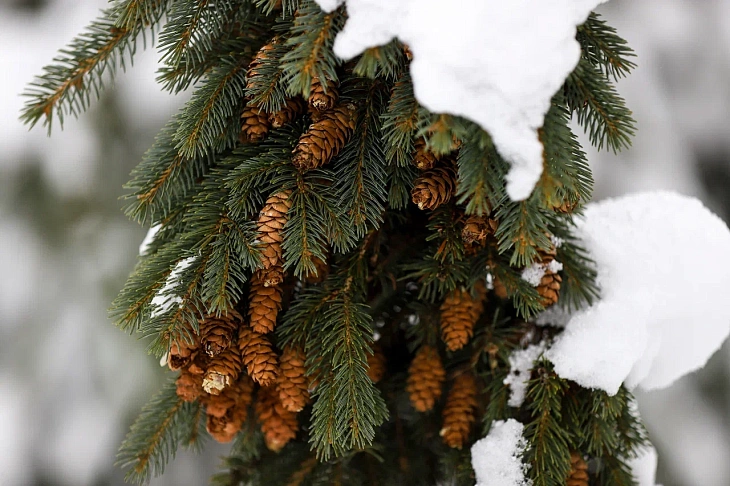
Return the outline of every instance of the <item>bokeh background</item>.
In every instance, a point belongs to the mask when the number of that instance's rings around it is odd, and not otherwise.
[[[80,120],[68,119],[63,132],[57,129],[49,139],[41,126],[29,132],[18,120],[24,86],[105,5],[105,0],[0,0],[0,485],[7,486],[123,485],[123,473],[113,466],[117,448],[133,418],[162,382],[164,371],[145,351],[145,344],[115,329],[105,311],[133,267],[145,230],[122,215],[122,185],[168,117],[184,103],[186,97],[163,94],[154,83],[157,55],[153,48],[137,56],[133,68],[122,74]],[[613,0],[599,9],[637,51],[639,68],[619,85],[640,127],[632,149],[619,154],[593,152],[583,138],[596,179],[596,199],[647,189],[670,189],[696,196],[728,222],[730,215],[730,0]],[[666,486],[725,486],[730,484],[730,347],[726,343],[705,368],[662,391],[638,394],[640,409],[660,457],[658,482]],[[211,444],[203,455],[180,453],[164,477],[152,481],[153,486],[205,484],[227,448]],[[677,285],[702,285],[677,275]]]

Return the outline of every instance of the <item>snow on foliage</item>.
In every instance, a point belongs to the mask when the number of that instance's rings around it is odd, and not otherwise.
[[[176,287],[179,285],[182,274],[194,261],[196,257],[189,257],[179,261],[167,278],[164,286],[154,297],[151,302],[152,306],[151,318],[157,317],[169,311],[174,305],[178,305],[182,303],[182,299],[175,294]]]
[[[525,450],[527,443],[523,436],[523,424],[513,419],[509,419],[505,421],[494,421],[488,435],[474,444],[471,449],[472,465],[476,474],[477,481],[476,486],[532,486],[532,481],[526,477],[526,466],[522,461],[522,456]]]
[[[507,191],[512,200],[523,200],[529,196],[542,171],[542,147],[537,134],[550,105],[550,101],[579,60],[580,48],[575,38],[576,26],[584,22],[591,10],[607,0],[457,0],[450,2],[439,0],[346,0],[348,21],[334,43],[334,53],[345,59],[353,58],[368,48],[385,44],[395,37],[408,45],[413,55],[411,70],[415,94],[420,104],[433,112],[460,115],[476,122],[490,133],[500,153],[512,166],[507,178]],[[342,4],[341,0],[316,0],[323,10],[330,11]]]
[[[655,478],[658,459],[657,453],[654,447],[650,445],[641,450],[639,456],[628,461],[628,464],[637,483],[637,486],[661,486],[655,484]]]
[[[695,199],[668,192],[635,194],[588,205],[582,218],[577,220],[578,233],[597,266],[601,299],[591,306],[572,314],[564,331],[546,354],[561,377],[573,380],[585,387],[599,388],[614,395],[623,383],[632,388],[638,385],[647,390],[665,387],[684,375],[702,367],[730,333],[730,307],[723,305],[730,283],[730,232],[726,224]]]
[[[536,345],[531,345],[524,349],[520,349],[512,352],[509,357],[510,372],[503,382],[510,387],[510,396],[507,404],[512,407],[521,407],[524,401],[533,364],[546,349],[546,343],[542,342]]]
[[[162,224],[156,224],[151,227],[148,231],[139,247],[139,256],[145,256],[149,250],[152,243],[156,235],[161,228]]]

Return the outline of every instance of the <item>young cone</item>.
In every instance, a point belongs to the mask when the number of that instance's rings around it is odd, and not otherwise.
[[[578,452],[571,452],[571,470],[566,483],[566,486],[588,486],[589,484],[588,467],[585,461]]]
[[[243,363],[246,367],[249,376],[256,382],[265,387],[273,383],[278,373],[277,356],[270,343],[265,336],[255,332],[247,327],[243,327],[239,333],[239,347]]]
[[[219,394],[222,390],[237,380],[242,367],[240,352],[236,346],[231,346],[223,352],[211,359],[206,370],[202,386],[205,391],[213,395]]]
[[[318,76],[313,76],[310,88],[310,94],[308,100],[308,104],[311,111],[315,112],[319,115],[333,108],[338,98],[338,92],[334,82],[327,80],[324,84]]]
[[[298,143],[293,152],[292,161],[295,167],[301,171],[306,171],[320,167],[330,162],[332,158],[340,152],[354,131],[355,125],[354,113],[356,108],[350,103],[337,106],[333,109],[322,114],[321,118],[312,124],[305,133],[300,136]]]
[[[469,340],[473,334],[473,328],[482,312],[484,295],[482,287],[475,289],[478,296],[474,297],[466,290],[457,288],[448,294],[440,308],[441,312],[441,319],[440,323],[442,338],[447,347],[451,351],[455,351],[462,348]]]
[[[276,385],[281,403],[286,410],[293,412],[298,412],[303,409],[309,399],[308,384],[309,379],[306,375],[305,359],[306,359],[304,351],[299,347],[289,346],[284,348],[280,360],[279,373]]]
[[[304,112],[304,103],[302,99],[298,97],[286,99],[284,106],[280,110],[268,115],[268,120],[272,128],[279,128],[295,120],[298,116]]]
[[[420,412],[425,412],[431,410],[436,402],[440,397],[442,393],[442,387],[445,377],[445,372],[437,349],[433,346],[425,345],[418,350],[409,367],[406,389],[409,395],[410,401],[414,408]]]
[[[234,335],[241,324],[243,319],[241,315],[234,310],[230,310],[225,314],[218,317],[212,315],[208,316],[199,323],[201,346],[204,351],[211,357],[218,355],[230,346]]]
[[[471,427],[475,420],[475,414],[477,407],[477,383],[472,373],[465,373],[456,377],[450,390],[442,413],[443,419],[443,426],[439,434],[448,447],[461,449],[467,440],[470,432]]]
[[[421,210],[432,210],[449,201],[453,195],[456,189],[456,176],[454,170],[449,167],[436,167],[436,168],[426,171],[422,175],[416,179],[414,187],[411,192],[412,200]]]
[[[279,452],[289,441],[295,437],[298,429],[298,423],[295,412],[292,412],[286,409],[281,402],[274,386],[260,389],[258,394],[255,408],[262,430],[267,448],[275,452]]]
[[[387,363],[385,355],[382,348],[379,343],[375,342],[372,345],[373,354],[368,354],[367,361],[368,368],[367,372],[368,376],[374,383],[378,383],[382,378],[384,376],[387,369]]]
[[[265,286],[265,275],[260,269],[254,272],[251,282],[249,309],[248,313],[250,325],[254,332],[262,334],[266,334],[272,331],[275,326],[278,313],[281,309],[282,303],[282,290],[280,285]]]
[[[203,376],[198,374],[194,374],[186,369],[183,369],[176,381],[176,393],[181,399],[187,402],[193,402],[203,394]]]
[[[259,239],[263,246],[261,254],[263,267],[262,282],[265,287],[277,285],[283,281],[284,274],[283,269],[283,252],[282,248],[283,236],[283,229],[287,220],[287,213],[292,204],[289,199],[290,191],[281,191],[270,196],[259,214],[257,225],[259,233]]]
[[[240,140],[244,143],[253,143],[258,142],[264,139],[268,133],[270,126],[267,114],[257,106],[246,106],[241,116],[241,125]]]
[[[414,144],[415,152],[412,162],[418,169],[423,171],[433,169],[440,158],[439,156],[438,156],[426,148],[426,142],[423,138],[419,138]]]

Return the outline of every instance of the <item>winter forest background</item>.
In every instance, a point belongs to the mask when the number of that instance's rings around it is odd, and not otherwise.
[[[105,0],[0,0],[0,273],[0,460],[0,485],[122,485],[122,473],[113,466],[117,446],[145,400],[159,387],[163,372],[142,345],[111,326],[105,311],[132,268],[145,231],[121,214],[122,186],[161,126],[186,99],[160,92],[154,82],[155,50],[137,56],[135,66],[80,120],[67,120],[65,131],[48,140],[41,128],[29,133],[17,118],[23,100],[17,95],[55,52],[92,19]],[[642,189],[673,189],[699,198],[726,221],[730,221],[730,19],[730,0],[613,0],[599,9],[638,54],[638,69],[618,85],[640,127],[632,149],[621,154],[595,153],[585,142],[596,182],[596,200]],[[727,342],[704,369],[661,391],[639,394],[640,409],[660,458],[658,482],[665,486],[730,485],[730,349]],[[156,485],[204,484],[226,447],[210,444],[204,456],[180,455]],[[678,276],[676,285],[693,285]]]

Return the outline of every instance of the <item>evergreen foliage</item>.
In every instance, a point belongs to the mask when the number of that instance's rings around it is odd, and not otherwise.
[[[127,214],[138,222],[160,228],[112,307],[111,315],[121,328],[148,339],[150,352],[202,380],[210,357],[200,347],[197,324],[208,315],[246,316],[253,272],[270,272],[283,298],[273,315],[278,324],[273,334],[255,336],[278,354],[285,345],[303,347],[312,400],[291,422],[283,409],[267,419],[255,415],[253,407],[213,410],[210,382],[194,402],[184,402],[172,381],[145,408],[120,449],[119,462],[131,482],[143,483],[161,472],[179,445],[197,447],[213,426],[239,427],[231,453],[214,485],[298,484],[474,484],[468,446],[489,430],[492,421],[516,418],[524,424],[530,475],[536,486],[564,485],[574,451],[589,459],[592,485],[634,485],[626,462],[646,440],[627,389],[612,397],[559,378],[544,359],[536,363],[522,407],[508,406],[509,352],[558,333],[528,323],[546,304],[540,289],[521,278],[522,270],[549,254],[562,264],[559,305],[575,309],[598,297],[594,268],[573,234],[572,218],[591,197],[592,179],[586,158],[568,123],[573,115],[596,146],[618,150],[629,145],[635,122],[612,83],[633,69],[631,49],[596,13],[577,29],[583,58],[553,99],[539,136],[544,148],[544,172],[533,194],[523,202],[509,201],[504,187],[509,164],[501,158],[488,133],[467,119],[430,112],[416,102],[409,73],[410,52],[398,40],[371,50],[345,64],[332,53],[332,45],[347,16],[344,7],[326,15],[312,0],[215,0],[201,1],[117,0],[47,68],[29,89],[23,120],[31,125],[80,114],[103,87],[105,71],[112,73],[133,57],[138,39],[151,35],[165,15],[157,46],[162,54],[158,82],[173,93],[193,88],[191,99],[161,131],[127,185]],[[419,413],[412,407],[406,387],[409,366],[421,346],[433,346],[446,370],[446,389],[458,374],[468,372],[477,377],[481,427],[474,427],[463,450],[449,448],[439,439],[444,393],[431,411]],[[338,117],[352,116],[353,134],[342,132],[334,121],[322,124],[324,137],[337,137],[343,148],[328,162],[308,171],[292,165],[292,151],[313,139],[305,137],[312,123],[323,116],[315,107],[281,127],[266,126],[266,138],[252,142],[239,138],[242,110],[255,107],[267,116],[285,108],[292,97],[310,98],[315,81],[337,97]],[[487,293],[467,346],[450,353],[440,341],[439,307],[454,289]],[[415,181],[432,177],[412,164],[416,147],[429,153],[443,174],[455,174],[451,185],[426,184],[435,200],[432,210],[420,210],[410,200]],[[291,206],[279,211],[264,242],[259,223],[266,200],[277,193]],[[387,358],[387,375],[375,384],[367,374],[375,340]],[[477,243],[467,243],[462,234],[468,217],[483,218],[485,232]],[[240,366],[239,349],[233,336],[230,366]],[[204,376],[226,389],[230,375]],[[269,434],[297,437],[278,447]]]

